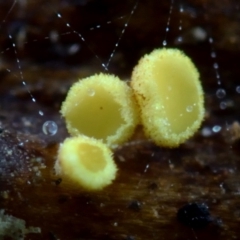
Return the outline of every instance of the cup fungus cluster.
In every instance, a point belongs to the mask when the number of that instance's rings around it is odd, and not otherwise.
[[[128,86],[126,82],[121,81],[118,77],[112,75],[100,73],[87,78],[82,79],[74,84],[70,89],[65,100],[62,105],[61,112],[65,119],[68,131],[73,137],[65,140],[59,148],[58,157],[55,167],[57,173],[89,190],[94,190],[101,189],[109,184],[115,179],[117,168],[114,162],[110,148],[117,144],[121,144],[131,137],[137,124],[139,123],[139,114],[137,105],[135,101],[132,89]]]
[[[126,82],[122,81],[117,77],[112,75],[100,73],[80,80],[71,87],[61,108],[61,114],[65,119],[68,131],[72,137],[66,139],[60,146],[58,154],[58,159],[55,166],[56,172],[64,177],[88,190],[94,190],[101,189],[111,183],[116,177],[117,168],[113,159],[111,149],[114,145],[118,145],[128,140],[133,133],[137,124],[141,123],[146,135],[150,138],[158,145],[169,147],[176,147],[193,135],[200,126],[204,116],[204,109],[203,92],[199,78],[198,72],[191,60],[179,50],[175,49],[158,49],[140,59],[138,64],[133,71],[129,88]]]

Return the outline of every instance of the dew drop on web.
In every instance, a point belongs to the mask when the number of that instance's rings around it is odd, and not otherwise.
[[[39,115],[42,116],[44,115],[43,111],[39,110]]]
[[[215,125],[212,129],[213,132],[216,133],[220,132],[222,128],[221,126],[217,125]]]
[[[220,88],[218,90],[217,88],[216,94],[217,98],[221,99],[225,97],[226,95],[226,91],[224,89]]]
[[[173,6],[174,2],[174,0],[171,0],[170,7],[168,15],[168,17],[165,29],[165,36],[163,41],[162,42],[162,46],[165,47],[167,46],[167,36],[170,30],[170,23],[172,15]]]
[[[220,106],[219,104],[220,109],[221,109],[223,110],[227,108],[227,103],[224,101],[220,102]]]
[[[58,128],[57,124],[53,121],[48,121],[44,122],[44,123],[42,127],[42,130],[45,135],[52,136],[56,134],[58,130]]]
[[[240,93],[240,86],[237,86],[236,89],[236,91],[239,95]]]

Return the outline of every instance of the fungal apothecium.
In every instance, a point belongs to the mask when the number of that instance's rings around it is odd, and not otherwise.
[[[199,78],[199,73],[189,57],[182,52],[176,49],[158,49],[141,58],[139,62],[133,71],[130,86],[113,75],[103,74],[98,74],[81,80],[74,84],[70,89],[65,100],[62,105],[61,114],[65,119],[68,131],[73,137],[66,140],[61,145],[58,154],[58,159],[56,163],[56,169],[58,173],[75,182],[87,189],[101,189],[105,186],[109,185],[116,176],[116,167],[113,162],[110,148],[115,144],[120,144],[127,140],[132,135],[137,124],[141,123],[146,134],[150,138],[158,145],[169,147],[175,147],[184,142],[196,132],[200,125],[204,117],[204,111],[203,90]]]
[[[126,82],[121,81],[118,77],[112,75],[100,73],[81,80],[77,82],[71,87],[65,100],[62,105],[61,112],[66,121],[67,128],[70,134],[74,136],[83,135],[95,138],[100,139],[110,147],[114,144],[120,144],[127,140],[132,134],[139,120],[137,105],[134,100],[132,89],[128,86]]]
[[[112,156],[112,151],[100,140],[83,136],[78,136],[65,139],[65,141],[60,145],[58,153],[58,159],[55,165],[55,169],[57,174],[62,175],[63,179],[65,178],[69,181],[83,187],[88,190],[98,190],[108,185],[115,179],[117,168]]]
[[[131,84],[141,111],[141,120],[145,133],[158,145],[169,147],[175,147],[184,142],[195,133],[199,127],[204,117],[204,111],[203,90],[199,78],[199,74],[191,59],[185,55],[182,51],[175,49],[158,49],[141,58],[138,64],[133,71]]]

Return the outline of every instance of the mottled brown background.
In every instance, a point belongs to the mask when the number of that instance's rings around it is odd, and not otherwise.
[[[60,183],[52,170],[58,145],[67,135],[64,124],[59,114],[59,108],[70,85],[79,78],[103,71],[101,64],[107,62],[130,14],[137,2],[133,1],[111,1],[95,0],[29,1],[19,0],[10,11],[13,2],[0,0],[0,80],[0,209],[5,209],[6,214],[25,220],[27,226],[41,227],[41,234],[27,234],[27,239],[93,240],[97,239],[116,240],[174,239],[178,240],[189,239],[240,239],[239,225],[240,221],[240,156],[240,135],[239,125],[233,122],[239,121],[240,109],[240,96],[235,89],[240,83],[240,3],[236,0],[190,0],[174,1],[168,35],[165,30],[169,15],[170,1],[139,1],[136,9],[109,65],[109,72],[117,75],[124,79],[129,79],[133,67],[141,56],[162,45],[162,41],[166,39],[169,47],[176,47],[185,51],[193,60],[199,69],[205,93],[206,107],[206,118],[201,129],[194,137],[177,149],[167,149],[156,146],[143,137],[140,127],[136,132],[132,144],[125,145],[115,151],[115,159],[119,168],[118,177],[113,184],[100,192],[89,192],[67,185],[64,180]],[[176,214],[179,208],[190,202],[206,203],[215,221],[202,230],[192,230],[177,221]],[[215,94],[218,87],[213,64],[215,60],[210,57],[212,49],[217,53],[217,61],[222,83],[221,87],[227,91],[224,99],[218,99]],[[54,120],[58,125],[59,131],[53,136],[45,136],[42,131],[42,124],[47,120]],[[207,34],[207,38],[201,42],[192,36],[192,30],[200,26]],[[202,135],[202,129],[210,129],[216,125],[222,126],[222,130],[207,137]],[[16,53],[21,65],[22,79],[16,60]],[[220,109],[219,105],[222,100],[226,103],[226,109]],[[70,54],[74,46],[80,48],[76,53]],[[181,44],[175,40],[180,36],[184,37]],[[75,31],[81,34],[86,40],[84,43]],[[211,46],[208,41],[209,36],[215,40]],[[36,100],[36,104],[32,101],[28,89]],[[180,3],[183,7],[183,13],[179,13]],[[53,40],[55,34],[59,34],[59,39]],[[24,80],[27,84],[27,88],[20,82]],[[99,29],[89,30],[101,24]],[[44,116],[38,115],[40,110],[44,112]],[[57,13],[61,13],[62,18],[57,18]],[[178,30],[181,21],[183,30]],[[16,44],[15,52],[12,43]],[[66,22],[72,26],[67,28]],[[110,19],[112,24],[106,24]]]

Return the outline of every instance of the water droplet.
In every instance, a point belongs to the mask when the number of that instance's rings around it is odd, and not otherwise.
[[[163,46],[166,46],[167,45],[167,41],[165,39],[162,43]]]
[[[177,39],[177,40],[179,43],[183,41],[183,39],[180,35]]]
[[[41,116],[45,115],[44,114],[40,109],[39,114]]]
[[[219,67],[218,63],[214,63],[213,66],[214,69],[218,69]]]
[[[73,55],[77,53],[79,51],[80,47],[80,45],[78,44],[72,44],[68,49],[68,53],[69,55]]]
[[[149,167],[149,164],[147,164],[145,168],[144,173],[146,173]]]
[[[203,127],[205,128],[202,128],[201,132],[202,136],[207,137],[211,136],[212,134],[211,128],[207,127]]]
[[[53,121],[47,121],[43,124],[42,129],[43,133],[46,135],[52,136],[56,134],[58,130],[58,128],[57,124]]]
[[[192,34],[195,39],[199,41],[205,41],[207,37],[207,32],[205,31],[206,30],[200,27],[196,27],[192,29]]]
[[[189,105],[191,106],[187,106],[186,111],[188,112],[192,112],[193,110],[193,106]]]
[[[21,147],[24,146],[24,142],[21,142],[17,145]]]
[[[219,98],[224,98],[226,95],[226,91],[225,90],[220,88],[220,90],[219,88],[216,92],[216,96]]]
[[[217,132],[221,131],[222,127],[218,125],[215,125],[212,129],[212,131],[215,133],[219,133]]]
[[[213,51],[212,50],[211,56],[212,58],[216,58],[216,53]]]
[[[92,97],[93,95],[94,97],[95,93],[94,89],[88,89],[88,95]]]
[[[224,101],[223,100],[220,104],[220,109],[221,109],[223,110],[227,108],[227,103]]]
[[[237,86],[236,88],[236,92],[240,94],[240,86]]]

